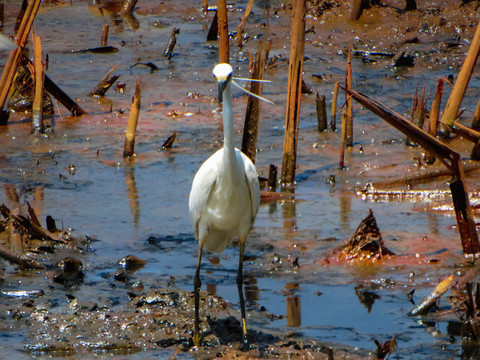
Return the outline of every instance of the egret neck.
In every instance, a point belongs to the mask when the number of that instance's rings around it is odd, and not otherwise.
[[[233,114],[232,107],[231,84],[231,79],[227,79],[219,83],[219,90],[224,89],[221,96],[222,100],[222,110],[224,134],[224,142],[223,146],[224,150],[223,155],[223,159],[225,167],[223,173],[223,177],[229,177],[228,181],[236,180],[238,178],[238,174],[235,148],[233,144],[234,142],[234,135]]]

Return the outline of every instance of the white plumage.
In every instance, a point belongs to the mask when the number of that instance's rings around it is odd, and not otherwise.
[[[234,136],[231,85],[233,68],[228,64],[219,64],[212,70],[219,88],[219,98],[223,103],[224,146],[204,162],[196,174],[193,181],[189,199],[189,212],[196,239],[199,243],[197,266],[194,283],[195,299],[195,345],[200,345],[199,322],[199,293],[201,282],[199,277],[202,252],[204,247],[213,252],[222,253],[235,237],[239,239],[240,253],[237,283],[239,292],[242,315],[242,330],[245,344],[247,334],[243,294],[243,259],[245,242],[258,211],[260,200],[260,194],[258,176],[254,165],[249,158],[233,145]]]

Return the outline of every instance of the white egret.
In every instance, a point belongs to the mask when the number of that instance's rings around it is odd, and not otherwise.
[[[255,166],[249,158],[233,145],[234,137],[231,86],[233,69],[229,64],[223,63],[215,66],[213,73],[218,84],[219,100],[223,104],[224,146],[204,162],[194,177],[189,199],[189,212],[196,239],[198,240],[198,254],[196,271],[194,281],[195,305],[195,317],[194,342],[196,346],[200,346],[199,317],[199,293],[201,285],[200,274],[201,257],[204,248],[221,254],[234,238],[238,238],[240,250],[237,281],[241,310],[243,343],[247,345],[247,332],[243,291],[243,263],[245,244],[247,237],[258,211],[260,200],[260,194],[258,176]]]

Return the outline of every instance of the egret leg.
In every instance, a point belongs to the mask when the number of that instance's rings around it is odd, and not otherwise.
[[[239,263],[237,277],[237,283],[239,295],[240,304],[241,308],[242,328],[242,348],[248,348],[247,330],[245,310],[245,306],[243,288],[243,263],[245,243],[245,239],[241,239],[240,244],[240,250]]]
[[[201,260],[203,248],[199,246],[198,254],[196,271],[194,279],[194,298],[195,314],[194,337],[194,342],[195,346],[200,346],[200,341],[199,320],[199,303],[200,293],[199,295],[201,285],[200,274],[200,270]]]

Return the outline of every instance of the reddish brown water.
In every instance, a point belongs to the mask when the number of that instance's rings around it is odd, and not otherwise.
[[[304,79],[315,91],[302,97],[295,199],[262,204],[246,249],[252,260],[245,265],[249,323],[265,330],[296,331],[319,342],[332,343],[363,353],[375,350],[374,337],[384,342],[397,333],[398,359],[459,357],[465,351],[454,322],[427,322],[406,315],[413,306],[406,295],[415,288],[414,299],[416,303],[463,262],[461,247],[449,194],[435,198],[420,196],[407,199],[364,199],[354,191],[370,181],[390,180],[425,167],[417,165],[423,150],[404,146],[404,136],[370,113],[355,104],[354,147],[346,152],[346,169],[338,169],[340,133],[316,131],[315,92],[327,95],[328,110],[335,81],[343,81],[346,65],[345,50],[348,42],[360,50],[393,51],[409,34],[417,34],[422,41],[413,51],[418,56],[414,68],[394,69],[387,57],[372,57],[375,63],[353,58],[354,88],[378,99],[401,114],[409,115],[416,86],[426,85],[431,94],[438,78],[458,73],[474,29],[475,16],[469,10],[455,29],[449,7],[442,7],[447,23],[435,24],[434,2],[419,2],[423,16],[396,13],[394,9],[383,9],[390,17],[380,17],[373,11],[366,12],[358,25],[352,25],[333,12],[307,18],[307,27],[315,24],[315,32],[307,35]],[[51,214],[62,228],[73,228],[76,235],[94,237],[93,251],[85,256],[86,277],[83,284],[72,289],[51,288],[52,278],[33,272],[21,272],[3,261],[1,290],[42,289],[47,293],[36,305],[68,312],[65,293],[72,293],[79,299],[114,307],[127,304],[130,287],[112,280],[118,260],[131,253],[148,263],[131,280],[140,281],[148,288],[172,286],[192,291],[197,249],[188,217],[188,194],[195,171],[221,144],[223,133],[211,71],[218,58],[215,42],[206,42],[206,34],[213,14],[203,15],[199,5],[185,1],[158,4],[140,1],[134,15],[139,27],[133,30],[130,19],[98,13],[98,6],[81,1],[43,3],[34,26],[49,57],[48,76],[90,113],[74,119],[58,104],[52,131],[44,136],[30,135],[30,124],[22,119],[24,114],[12,114],[9,125],[0,128],[0,185],[13,184],[23,205],[29,201],[42,219]],[[269,164],[281,165],[288,65],[281,62],[265,74],[272,83],[264,85],[264,96],[277,105],[263,104],[256,162],[259,174],[267,177]],[[372,208],[387,246],[402,257],[379,265],[324,264],[325,253],[349,237]],[[204,259],[202,290],[216,293],[238,308],[235,278],[238,252],[233,246],[218,257],[207,253]],[[7,314],[2,314],[0,345],[7,358],[26,358],[36,355],[25,352],[25,345],[41,342],[41,336],[20,325]],[[126,161],[122,158],[124,134],[136,79],[141,80],[142,102],[134,160]],[[290,12],[275,4],[269,18],[273,55],[288,57]],[[128,90],[125,95],[110,89],[103,101],[85,96],[115,64],[120,64],[116,72]],[[246,47],[255,53],[254,36],[264,34],[265,10],[255,5],[246,29],[251,37]],[[120,49],[114,54],[70,53],[74,50],[99,46],[102,26],[110,23],[109,44]],[[466,110],[462,118],[467,125],[475,109],[479,85],[477,70],[462,105]],[[246,100],[238,91],[233,102],[238,146],[240,146]],[[232,47],[232,63],[238,76],[248,77],[248,55]],[[162,54],[173,27],[181,28],[173,58],[168,62]],[[20,5],[11,1],[5,5],[6,15],[5,33],[9,34]],[[419,190],[448,190],[447,177],[417,185]],[[440,45],[458,33],[462,35],[461,45],[447,53]],[[473,145],[463,140],[451,143],[466,159]],[[175,131],[179,132],[173,150],[161,151],[161,145]],[[370,309],[359,301],[358,293],[367,293],[375,300]],[[230,11],[231,29],[235,29],[244,11]],[[478,173],[468,174],[469,191],[478,190]],[[139,62],[154,62],[160,69],[154,72],[143,66],[130,67]],[[137,358],[156,356],[150,349],[133,355]],[[281,317],[267,318],[257,311],[262,308]],[[15,205],[1,191],[0,203]],[[239,1],[235,8],[245,9],[246,1]],[[292,266],[292,260],[298,256],[299,269]],[[153,245],[147,240],[151,235],[158,238]],[[282,260],[281,266],[274,262],[275,254]],[[79,352],[79,359],[92,357]],[[75,173],[68,172],[71,165],[75,165]],[[335,185],[327,181],[334,174]]]

